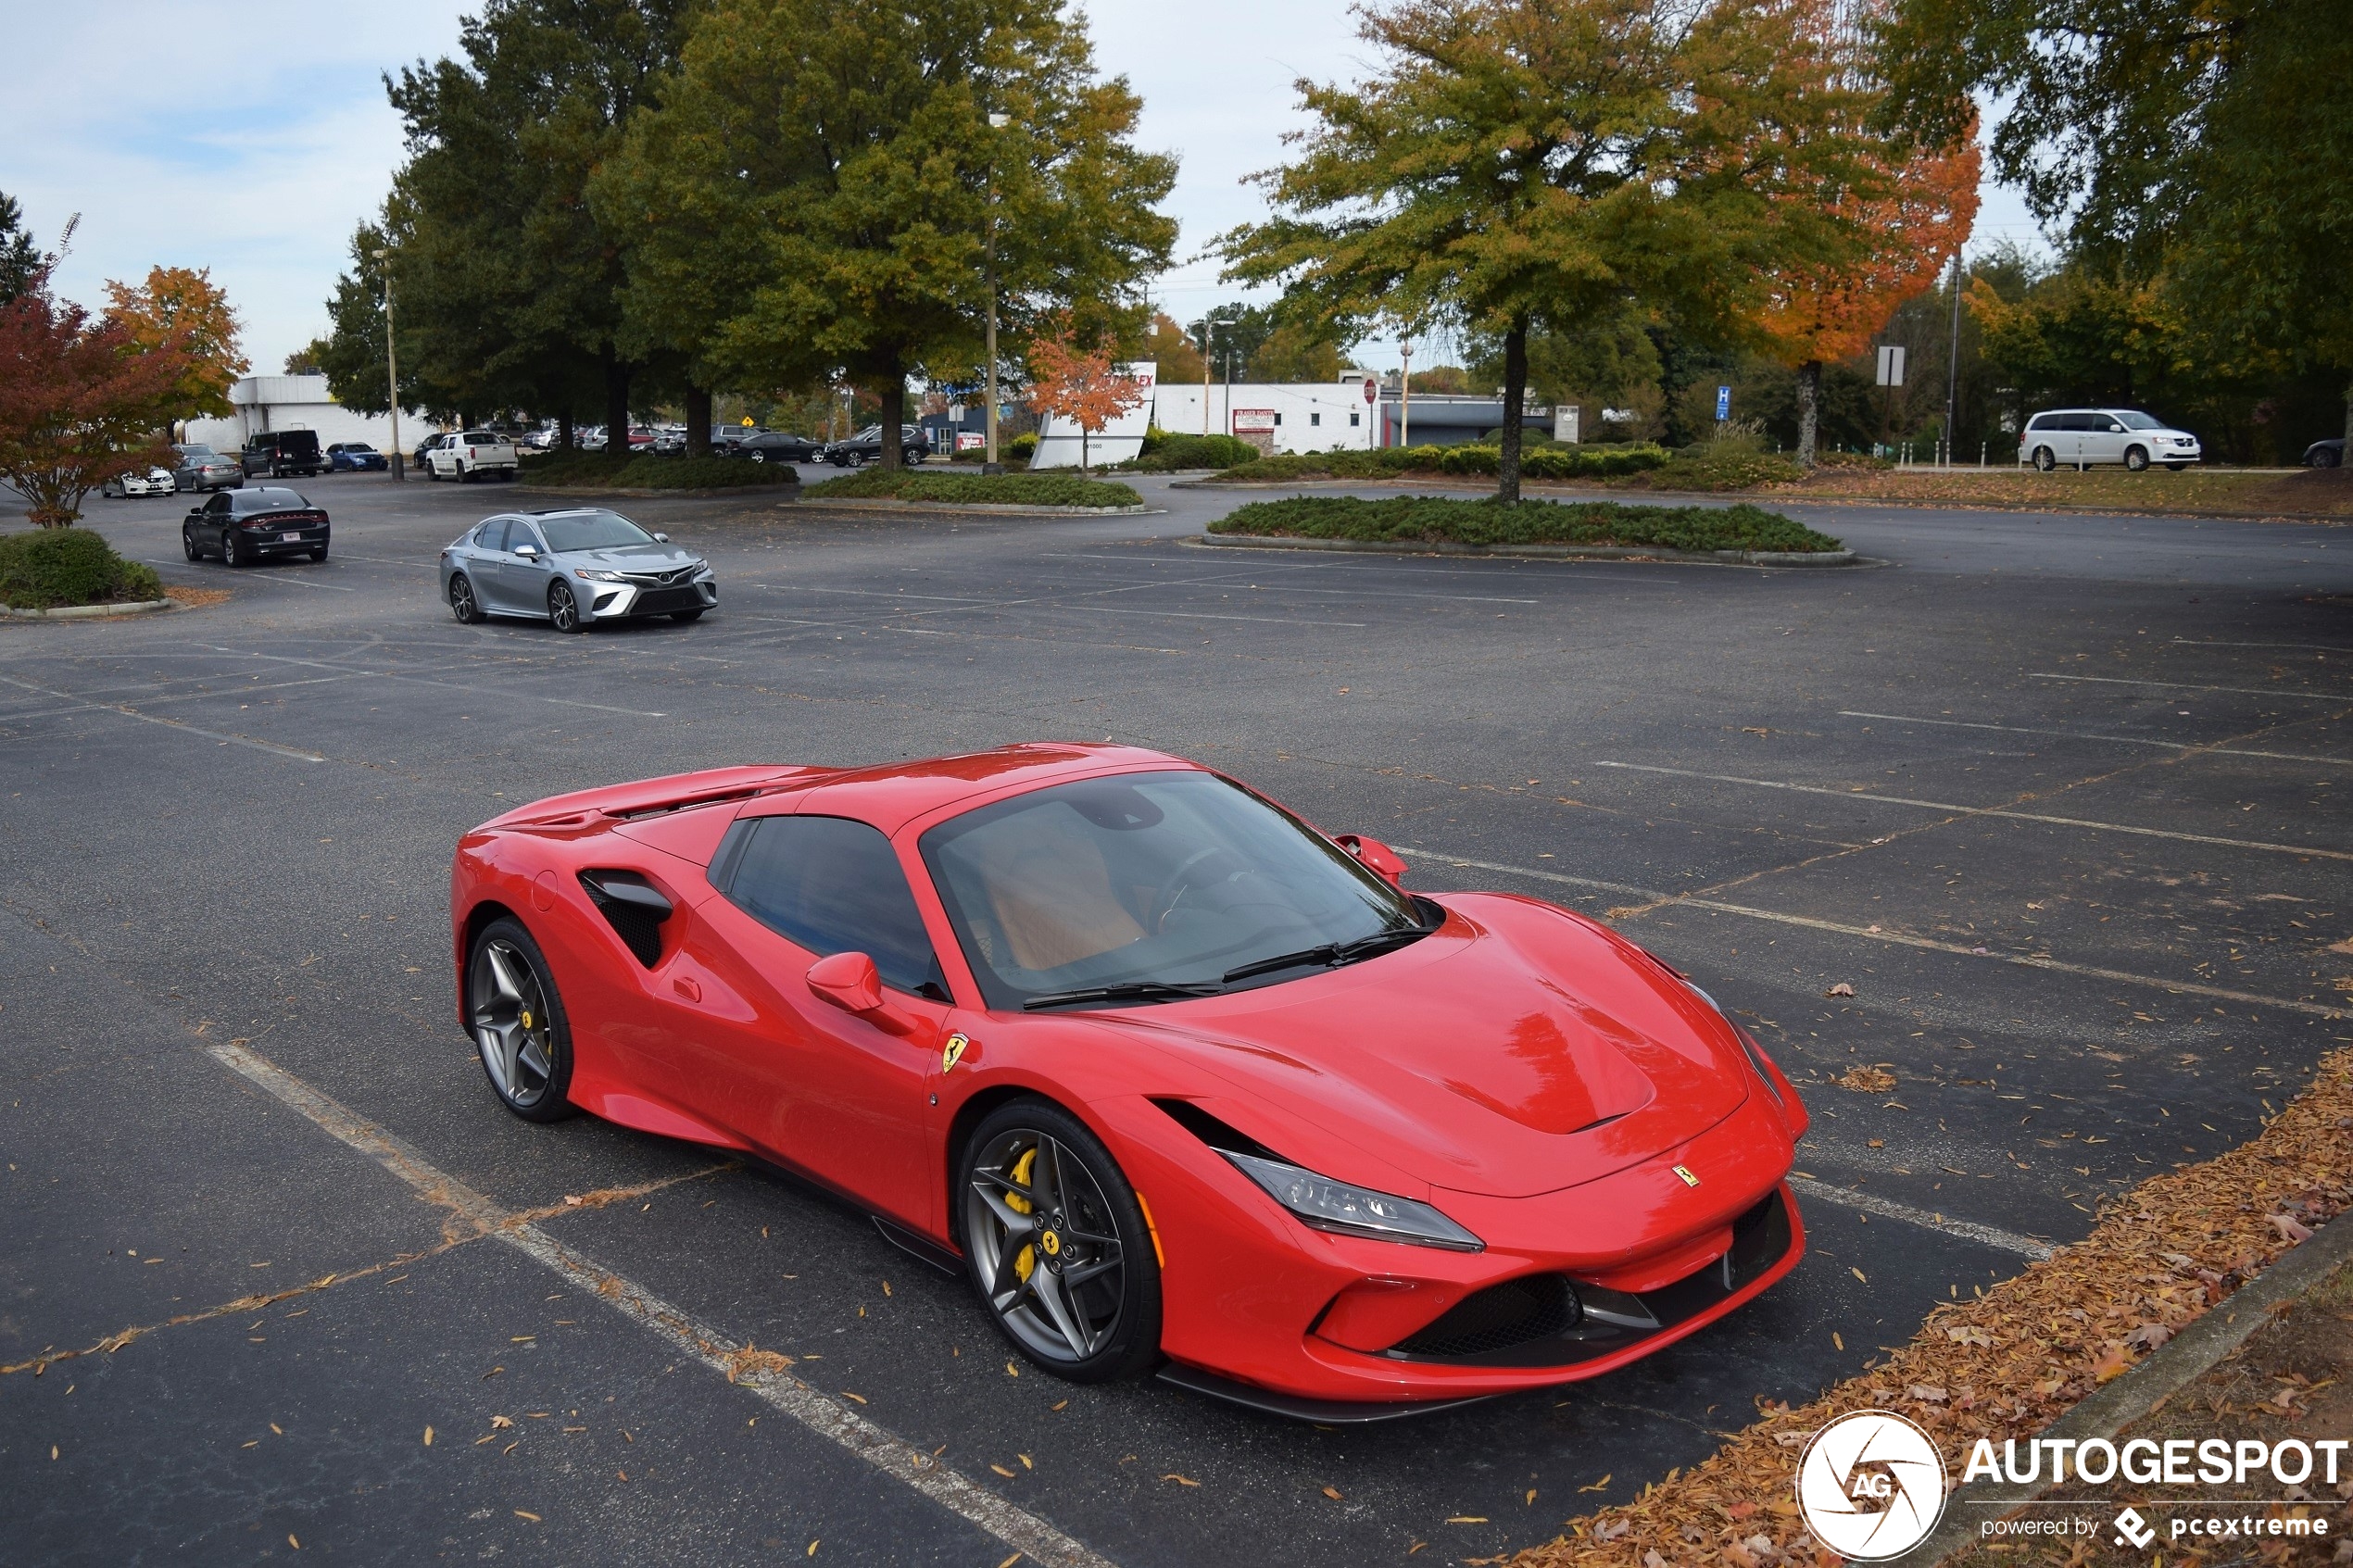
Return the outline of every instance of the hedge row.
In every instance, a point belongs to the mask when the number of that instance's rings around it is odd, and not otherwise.
[[[1054,473],[961,474],[903,470],[894,473],[869,467],[808,487],[802,492],[804,499],[848,498],[880,498],[955,503],[1114,508],[1140,505],[1141,496],[1128,485]]]
[[[1227,470],[1222,478],[1238,483],[1284,482],[1313,477],[1380,478],[1416,472],[1494,476],[1500,470],[1501,447],[1491,443],[1272,455]],[[1527,445],[1520,456],[1523,478],[1563,479],[1616,477],[1656,469],[1670,461],[1666,449],[1647,444],[1622,445]]]
[[[722,489],[791,483],[791,470],[779,466],[721,457],[692,458],[682,456],[642,454],[623,456],[597,452],[553,453],[526,460],[518,474],[526,483],[566,488]]]
[[[1243,440],[1226,434],[1176,434],[1156,432],[1147,437],[1139,457],[1122,467],[1139,471],[1162,472],[1201,469],[1226,470],[1258,459],[1258,450]]]
[[[160,578],[150,566],[122,558],[101,535],[83,528],[68,526],[0,535],[0,601],[14,608],[49,608],[112,602],[149,601],[164,596]]]
[[[1507,505],[1487,499],[1405,496],[1375,500],[1346,496],[1301,496],[1245,505],[1210,525],[1211,533],[1400,543],[1452,543],[1478,546],[1543,544],[1667,548],[1689,551],[1739,550],[1820,554],[1843,548],[1840,541],[1806,527],[1790,517],[1745,503],[1725,508],[1529,501]]]

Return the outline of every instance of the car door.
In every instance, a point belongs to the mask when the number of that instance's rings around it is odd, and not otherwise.
[[[506,609],[510,608],[505,596],[505,585],[500,571],[510,519],[494,517],[483,522],[466,537],[466,544],[459,553],[459,563],[472,583],[477,602],[485,609]]]
[[[712,938],[708,950],[688,954],[710,966],[718,991],[751,998],[759,1022],[744,1026],[718,1019],[699,1037],[724,1059],[705,1074],[699,1112],[863,1202],[921,1229],[937,1232],[941,1200],[928,1152],[929,1096],[952,1008],[934,952],[895,849],[877,828],[845,817],[790,814],[739,821],[713,863],[727,882],[723,894],[697,909]],[[874,960],[882,982],[883,1010],[855,1014],[819,996],[805,977],[819,958],[862,951]]]
[[[208,537],[208,541],[226,560],[229,553],[229,534],[233,524],[232,510],[233,496],[241,492],[215,491],[203,508],[204,532]]]
[[[531,523],[521,518],[510,519],[503,550],[497,558],[502,594],[510,608],[517,611],[544,614],[547,607],[547,587],[554,572],[547,561],[546,545]],[[527,548],[531,555],[521,553]]]

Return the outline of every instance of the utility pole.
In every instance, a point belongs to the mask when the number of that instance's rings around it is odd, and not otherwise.
[[[373,251],[373,257],[384,265],[384,272],[390,426],[392,450],[388,466],[392,481],[405,481],[405,456],[401,449],[399,431],[399,398],[395,342],[394,294],[389,268],[390,249],[380,248]]]
[[[1205,315],[1202,321],[1203,334],[1202,427],[1202,433],[1205,437],[1211,433],[1210,421],[1210,397],[1214,324],[1214,319]]]
[[[986,244],[988,300],[986,332],[987,384],[985,473],[1000,472],[999,426],[1000,383],[998,342],[998,286],[995,267],[995,215],[993,178],[997,138],[991,134],[987,182],[987,204]],[[1010,122],[1010,115],[993,111],[987,117],[991,132],[1001,132]]]
[[[1957,248],[1953,262],[1952,283],[1952,304],[1947,397],[1943,445],[1945,468],[1953,462],[1961,305],[1962,257]]]
[[[1409,338],[1401,343],[1401,446],[1410,445],[1410,374],[1411,343]]]

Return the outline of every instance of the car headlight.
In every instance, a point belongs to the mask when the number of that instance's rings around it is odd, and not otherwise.
[[[585,580],[611,583],[624,583],[626,579],[623,574],[613,571],[585,569],[575,569],[575,575]]]
[[[1323,1231],[1466,1252],[1484,1251],[1484,1242],[1428,1204],[1339,1183],[1289,1163],[1222,1149],[1221,1154],[1307,1226]]]

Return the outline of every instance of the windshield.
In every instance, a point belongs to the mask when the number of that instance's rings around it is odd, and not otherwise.
[[[556,516],[541,516],[537,521],[551,552],[559,554],[654,543],[649,533],[619,513],[601,510]]]
[[[184,445],[175,449],[186,459],[199,459],[216,457],[214,450],[208,445]]]
[[[1050,787],[966,813],[924,834],[919,845],[955,933],[991,1008],[1009,1011],[1068,994],[1136,985],[1197,987],[1208,992],[1272,982],[1356,955],[1322,955],[1242,975],[1268,960],[1357,942],[1375,949],[1413,939],[1427,928],[1416,904],[1286,813],[1214,774],[1176,770],[1114,776]],[[1115,1006],[1163,998],[1130,995],[1069,997]]]
[[[2164,422],[2145,412],[2128,410],[2116,412],[2115,418],[2127,428],[2133,430],[2155,430],[2167,428]]]

